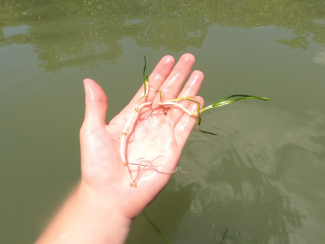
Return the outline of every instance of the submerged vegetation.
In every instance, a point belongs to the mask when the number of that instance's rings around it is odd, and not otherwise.
[[[133,113],[127,121],[122,133],[120,147],[120,151],[121,157],[130,180],[130,185],[136,187],[138,181],[141,175],[141,169],[146,170],[153,170],[162,173],[167,173],[158,170],[154,167],[150,161],[146,161],[145,164],[136,164],[132,163],[132,165],[138,165],[138,171],[137,175],[135,179],[132,178],[130,169],[129,168],[129,164],[126,159],[125,153],[126,149],[126,138],[131,131],[132,131],[134,126],[134,122],[137,118],[137,116],[141,113],[141,109],[145,107],[150,107],[151,110],[152,105],[157,105],[162,107],[166,113],[172,107],[176,107],[182,110],[190,116],[197,117],[197,124],[198,128],[201,132],[213,135],[217,134],[200,129],[200,125],[202,120],[201,115],[204,111],[215,108],[230,104],[241,100],[250,99],[257,99],[266,101],[271,99],[270,98],[253,96],[249,95],[237,94],[228,96],[220,100],[213,104],[201,109],[201,104],[195,97],[191,96],[181,97],[176,99],[168,100],[164,100],[162,91],[157,91],[160,95],[160,102],[156,103],[152,102],[146,102],[139,104],[141,100],[147,97],[149,89],[149,77],[145,75],[146,67],[146,58],[144,54],[144,61],[143,80],[144,92],[142,97],[140,97],[135,106],[135,109]],[[186,100],[197,104],[197,112],[192,113],[184,107],[178,102],[183,101],[181,100]]]

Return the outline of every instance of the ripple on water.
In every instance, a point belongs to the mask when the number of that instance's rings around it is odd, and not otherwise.
[[[325,127],[325,115],[318,112],[308,112],[306,118],[301,118],[292,113],[258,104],[250,104],[250,106],[241,105],[230,107],[224,110],[215,110],[205,114],[202,124],[205,129],[214,130],[216,126],[221,130],[216,137],[200,133],[196,130],[192,133],[181,158],[180,165],[188,174],[177,172],[174,177],[178,189],[194,186],[192,190],[192,202],[189,212],[199,214],[200,218],[222,219],[223,211],[228,211],[228,216],[223,218],[229,226],[234,225],[253,233],[253,236],[259,236],[257,229],[262,228],[265,235],[260,237],[266,242],[278,240],[282,243],[292,241],[296,239],[303,240],[314,239],[309,233],[316,233],[309,228],[319,229],[317,233],[321,233],[320,226],[324,226],[325,220],[321,204],[325,199],[323,188],[325,169]],[[254,223],[250,223],[246,220],[250,218]],[[235,213],[231,218],[231,213]]]

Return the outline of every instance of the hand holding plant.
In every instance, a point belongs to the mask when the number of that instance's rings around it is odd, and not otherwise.
[[[199,127],[201,120],[201,113],[209,109],[226,105],[244,99],[254,99],[269,100],[265,98],[239,94],[230,96],[202,109],[204,101],[201,97],[196,96],[199,90],[204,77],[201,71],[193,71],[182,90],[182,86],[188,76],[195,61],[194,55],[184,54],[174,68],[174,59],[170,56],[163,57],[149,77],[145,77],[145,67],[143,73],[143,85],[128,105],[116,117],[106,124],[105,119],[108,106],[108,100],[102,88],[94,81],[90,79],[84,79],[86,109],[84,122],[80,131],[81,155],[81,167],[82,173],[81,182],[36,244],[55,243],[97,243],[123,243],[128,233],[131,221],[165,186],[175,170],[185,143],[196,123]],[[215,134],[200,129],[203,133]]]
[[[141,112],[131,121],[132,129],[127,131],[127,135],[125,139],[125,155],[133,182],[137,182],[137,187],[130,187],[131,180],[127,175],[120,151],[120,145],[126,123],[135,112],[137,104],[154,102],[160,103],[162,93],[165,101],[187,96],[195,97],[199,90],[204,77],[201,71],[193,72],[181,91],[182,86],[190,72],[195,60],[192,54],[184,54],[173,69],[174,61],[173,57],[169,56],[163,57],[149,77],[150,84],[147,91],[147,96],[138,102],[145,92],[143,85],[126,108],[106,125],[105,120],[107,105],[107,99],[105,93],[98,84],[88,78],[84,81],[86,93],[86,113],[85,120],[80,133],[81,139],[82,169],[82,184],[92,191],[105,202],[125,216],[132,218],[142,210],[163,188],[167,183],[175,169],[186,141],[196,123],[197,117],[189,115],[177,107],[165,107],[157,105],[148,106],[141,108]],[[183,99],[179,104],[194,114],[197,110],[197,104]],[[203,104],[202,98],[196,96],[196,100]],[[139,165],[148,165],[143,168]]]

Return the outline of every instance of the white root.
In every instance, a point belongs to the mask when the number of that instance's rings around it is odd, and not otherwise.
[[[121,140],[120,145],[120,150],[121,158],[123,162],[129,178],[131,182],[130,185],[136,187],[136,181],[137,181],[139,177],[136,177],[135,181],[134,179],[133,181],[130,170],[128,164],[129,164],[126,159],[126,138],[129,132],[130,133],[133,129],[133,125],[135,124],[131,122],[135,119],[136,119],[139,114],[141,109],[146,106],[149,105],[162,105],[160,106],[168,105],[175,106],[181,109],[186,113],[191,116],[195,116],[197,114],[193,113],[192,113],[181,105],[175,102],[161,102],[159,103],[147,102],[140,105],[136,104],[135,109],[135,110],[129,118],[122,132]],[[176,169],[174,172],[178,169],[176,167]],[[146,166],[148,166],[147,163]]]

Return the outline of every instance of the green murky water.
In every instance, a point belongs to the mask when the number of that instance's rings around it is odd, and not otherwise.
[[[271,97],[271,102],[248,101],[220,108],[203,115],[203,128],[217,132],[218,137],[201,134],[195,129],[184,150],[179,166],[188,173],[176,172],[168,186],[146,210],[147,217],[157,226],[172,243],[322,243],[325,238],[325,192],[325,115],[324,102],[325,78],[325,0],[237,1],[232,0],[174,1],[114,1],[92,0],[87,1],[39,0],[20,1],[0,0],[0,197],[0,244],[34,243],[50,217],[80,177],[78,132],[83,120],[84,107],[83,78],[90,77],[100,83],[107,93],[110,105],[108,120],[123,108],[141,84],[143,63],[141,53],[146,52],[149,72],[163,55],[172,54],[177,60],[185,51],[194,54],[197,60],[194,68],[205,72],[205,81],[200,92],[208,104],[230,94],[240,93]],[[165,243],[163,238],[141,213],[134,222],[127,243]]]

